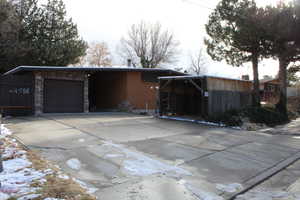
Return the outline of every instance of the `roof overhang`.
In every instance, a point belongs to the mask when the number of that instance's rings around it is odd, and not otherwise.
[[[205,76],[207,75],[201,76],[197,76],[187,75],[184,75],[180,76],[167,76],[159,77],[159,80],[184,80],[199,79],[208,78],[221,79],[225,80],[240,81],[247,82],[251,82],[253,81],[238,79],[228,78],[224,77],[210,76]]]
[[[154,68],[125,68],[105,67],[68,67],[48,66],[19,66],[3,74],[4,76],[7,75],[12,75],[28,73],[33,72],[54,71],[58,71],[79,72],[89,73],[96,72],[114,72],[112,71],[121,72],[157,72],[173,74],[178,75],[185,75],[184,73],[178,72],[170,69]]]

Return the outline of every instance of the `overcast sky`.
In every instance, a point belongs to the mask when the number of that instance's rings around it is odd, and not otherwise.
[[[87,42],[96,41],[104,41],[108,44],[113,55],[117,46],[122,36],[126,36],[128,30],[132,24],[138,23],[142,20],[152,23],[160,22],[164,28],[171,30],[174,34],[176,38],[180,43],[181,56],[180,61],[173,66],[187,68],[189,64],[189,55],[198,51],[201,47],[206,48],[203,44],[203,39],[205,36],[205,30],[204,26],[208,19],[209,14],[219,1],[217,0],[87,0],[83,1],[65,0],[68,16],[72,17],[74,22],[77,23],[80,34]],[[222,63],[211,62],[208,66],[208,73],[212,75],[224,76],[237,78],[244,74],[252,74],[250,65],[239,68],[235,68]],[[263,76],[264,74],[275,75],[277,72],[277,62],[260,63],[260,75]],[[276,0],[258,0],[258,4],[263,5],[276,2]]]

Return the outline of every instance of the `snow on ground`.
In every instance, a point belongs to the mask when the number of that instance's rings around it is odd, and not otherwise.
[[[47,181],[46,176],[54,173],[52,169],[37,170],[33,168],[32,163],[27,157],[27,152],[22,149],[19,144],[14,138],[8,137],[12,133],[3,125],[0,126],[1,133],[0,138],[3,143],[1,146],[3,162],[3,172],[0,173],[0,180],[1,184],[0,191],[0,200],[5,200],[14,197],[20,200],[29,200],[37,198],[41,196],[38,192],[40,188],[33,183],[41,183],[41,185]],[[90,189],[85,184],[79,184],[86,190],[91,193],[95,190],[94,188]],[[69,176],[62,174],[62,172],[59,172],[60,176],[65,179]],[[49,197],[44,200],[58,200],[60,199],[51,198]],[[73,160],[73,164],[75,163],[78,168],[77,160]]]
[[[11,131],[4,126],[4,124],[0,124],[0,137],[3,138],[9,135],[11,135]]]
[[[121,145],[112,143],[113,142],[105,142],[104,145],[112,147],[126,154],[127,159],[123,162],[123,166],[126,171],[131,175],[144,176],[155,174],[160,174],[170,172],[175,176],[178,175],[178,176],[183,175],[192,175],[191,173],[181,168],[175,166],[169,165],[159,161],[146,156],[141,153],[135,152],[132,151],[126,148]]]
[[[179,117],[165,116],[161,116],[158,118],[164,119],[168,119],[180,121],[191,122],[201,124],[212,126],[224,127],[227,125],[220,123],[215,123],[201,120],[197,120],[186,118]],[[236,128],[238,127],[233,127]]]
[[[66,162],[68,166],[72,169],[76,170],[80,170],[81,166],[81,162],[76,158],[71,158],[73,159],[70,159]]]
[[[4,145],[3,154],[3,172],[0,173],[0,181],[2,185],[0,189],[0,199],[6,199],[13,196],[19,198],[20,200],[33,199],[32,195],[39,196],[39,194],[33,194],[40,188],[31,187],[31,184],[36,181],[40,181],[40,182],[44,181],[44,177],[53,172],[50,170],[46,170],[42,171],[36,170],[32,168],[32,163],[28,159],[25,151],[18,147],[18,143],[13,139],[6,137],[12,133],[2,125],[1,125],[1,137],[4,142],[3,147]]]
[[[98,192],[98,188],[90,187],[84,182],[79,180],[75,178],[71,178],[74,179],[72,180],[76,182],[83,188],[88,192],[86,193],[92,194],[96,192],[97,190]]]

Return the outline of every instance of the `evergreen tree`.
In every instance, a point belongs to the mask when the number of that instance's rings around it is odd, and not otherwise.
[[[32,37],[33,41],[36,55],[36,64],[42,65],[55,66],[65,66],[69,64],[74,64],[79,61],[79,57],[84,55],[87,48],[86,42],[81,39],[78,34],[77,26],[72,22],[72,19],[67,19],[65,6],[62,0],[48,0],[48,3],[42,7],[42,14],[40,23],[38,27],[38,36],[36,39]]]
[[[38,0],[0,0],[0,72],[3,72],[20,65],[55,66],[64,66],[78,62],[81,56],[85,55],[85,53],[87,46],[86,42],[79,37],[77,27],[72,20],[66,17],[66,11],[65,6],[62,0],[49,0],[45,5],[39,6]]]
[[[19,37],[19,33],[21,26],[19,22],[18,17],[15,12],[13,6],[10,2],[8,2],[5,0],[0,0],[0,73],[4,72],[4,71],[10,67],[11,63],[14,63],[17,58],[19,58],[22,53],[22,45],[20,44]]]
[[[269,37],[268,39],[270,44],[269,52],[271,56],[278,59],[279,63],[279,71],[278,75],[280,82],[280,99],[276,106],[279,111],[287,116],[287,96],[288,74],[288,67],[290,63],[300,61],[300,43],[299,39],[300,31],[298,28],[300,25],[300,19],[299,21],[300,13],[299,14],[300,9],[299,5],[296,0],[294,3],[287,4],[281,3],[274,7],[269,6],[265,10],[266,16],[264,24],[266,24],[265,29],[268,33]],[[289,70],[293,72],[293,69]]]
[[[254,1],[246,0],[222,0],[217,6],[214,11],[209,17],[209,21],[206,25],[206,30],[209,38],[204,41],[207,46],[207,51],[213,60],[219,61],[224,60],[229,64],[235,66],[241,66],[243,63],[252,62],[254,82],[253,97],[253,106],[260,106],[259,84],[258,67],[259,59],[265,57],[267,49],[266,36],[264,29],[262,29],[261,19],[264,18],[264,14],[263,10],[257,7]]]

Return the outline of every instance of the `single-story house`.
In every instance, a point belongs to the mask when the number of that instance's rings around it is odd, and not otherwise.
[[[159,111],[160,115],[190,116],[191,117],[202,118],[219,114],[232,109],[239,109],[251,105],[252,98],[252,82],[247,80],[232,79],[209,76],[171,76],[167,77],[159,77]]]
[[[44,113],[74,113],[87,112],[110,111],[120,110],[138,112],[153,112],[156,108],[157,103],[158,81],[158,77],[163,76],[179,76],[184,74],[172,70],[166,69],[124,68],[100,67],[59,67],[25,66],[20,66],[4,74],[4,77],[0,78],[1,96],[0,106],[26,106],[30,108],[27,112],[37,115]]]
[[[261,80],[260,83],[260,90],[261,100],[264,101],[268,102],[272,102],[277,100],[279,96],[280,86],[279,80],[277,77],[276,79],[266,80]]]

